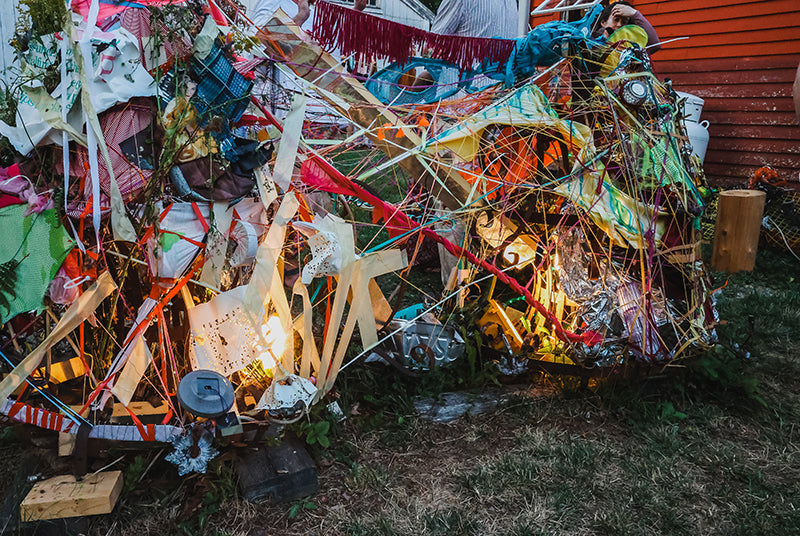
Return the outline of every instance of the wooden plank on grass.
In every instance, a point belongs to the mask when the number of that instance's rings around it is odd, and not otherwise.
[[[82,481],[77,481],[73,475],[61,475],[36,483],[20,505],[20,513],[22,522],[112,513],[123,486],[122,471],[110,471],[85,476]]]

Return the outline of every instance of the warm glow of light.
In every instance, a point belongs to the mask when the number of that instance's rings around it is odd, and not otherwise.
[[[266,323],[262,325],[262,334],[267,346],[266,348],[258,344],[257,349],[261,351],[261,356],[260,358],[265,369],[271,369],[276,365],[275,360],[281,357],[286,347],[286,342],[287,336],[281,325],[280,319],[276,316],[272,316]]]
[[[504,253],[505,260],[510,263],[517,261],[517,266],[521,267],[529,263],[534,259],[535,253],[531,247],[518,238],[508,245]]]

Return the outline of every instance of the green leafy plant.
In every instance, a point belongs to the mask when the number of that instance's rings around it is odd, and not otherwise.
[[[760,394],[758,379],[747,370],[747,365],[741,357],[723,345],[716,345],[713,349],[693,361],[689,361],[689,370],[695,372],[706,383],[711,384],[719,388],[724,392],[740,392],[745,394],[748,398],[757,402],[767,408],[767,404]]]
[[[202,507],[198,515],[198,527],[202,530],[206,525],[211,516],[218,511],[223,499],[218,489],[211,489],[203,496],[202,503]]]
[[[18,29],[26,29],[31,28],[36,36],[41,36],[51,34],[62,30],[67,16],[66,4],[61,0],[20,0],[20,9],[18,11],[20,18],[17,22]]]
[[[660,413],[660,417],[662,421],[673,423],[679,421],[686,419],[688,415],[685,413],[677,410],[672,402],[661,402],[659,405]]]
[[[236,473],[228,464],[218,463],[212,466],[213,472],[207,476],[203,485],[207,486],[198,509],[196,519],[191,519],[178,526],[186,535],[204,534],[209,520],[221,507],[225,501],[234,501],[237,497],[237,486]]]
[[[323,421],[314,422],[313,423],[305,422],[300,428],[299,435],[305,438],[306,443],[309,445],[318,445],[323,448],[328,448],[330,445],[330,440],[328,436],[331,426],[329,421]]]
[[[299,516],[302,512],[315,510],[319,507],[313,502],[308,500],[301,500],[294,503],[289,509],[288,513],[288,517],[290,520],[294,519]]]
[[[149,465],[147,456],[141,455],[137,455],[132,463],[127,468],[124,475],[124,490],[127,494],[134,490]]]

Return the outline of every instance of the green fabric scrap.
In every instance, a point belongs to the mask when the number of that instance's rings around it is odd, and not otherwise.
[[[159,239],[159,242],[164,253],[168,252],[176,242],[177,243],[183,236],[176,233],[162,233]]]
[[[0,209],[0,226],[4,231],[4,240],[0,241],[0,264],[14,260],[20,263],[16,268],[16,280],[13,290],[3,288],[0,292],[4,292],[6,300],[0,301],[0,323],[4,323],[20,313],[31,311],[41,312],[43,308],[43,299],[49,285],[68,254],[75,244],[61,224],[56,210],[46,210],[38,214],[24,215],[29,205],[21,204]]]
[[[642,178],[642,185],[651,188],[669,186],[678,187],[688,195],[683,198],[685,204],[703,208],[704,202],[691,177],[684,166],[678,148],[676,139],[672,136],[660,136],[649,142],[635,133],[631,133],[631,143],[634,153],[634,160],[637,164],[637,175]]]
[[[668,137],[659,137],[649,143],[636,134],[632,134],[631,139],[635,150],[634,154],[641,156],[640,165],[640,176],[651,180],[654,186],[659,186],[680,184],[684,185],[692,182],[676,153],[668,148]]]

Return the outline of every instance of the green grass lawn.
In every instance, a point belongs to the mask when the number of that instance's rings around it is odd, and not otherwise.
[[[284,505],[248,504],[236,496],[229,455],[221,456],[207,476],[180,480],[159,476],[170,470],[159,460],[147,478],[128,487],[114,515],[91,519],[91,534],[155,534],[412,536],[425,535],[656,534],[800,534],[800,362],[796,349],[800,334],[800,264],[790,257],[763,250],[754,273],[733,275],[718,296],[721,347],[715,352],[670,366],[661,374],[644,380],[606,382],[584,389],[569,379],[533,377],[529,389],[487,414],[462,419],[451,424],[431,424],[413,415],[412,397],[489,381],[493,378],[479,360],[470,367],[461,362],[454,370],[436,372],[421,378],[404,378],[386,369],[361,366],[348,369],[338,387],[348,420],[330,426],[330,448],[311,447],[320,464],[320,492],[307,500]],[[724,274],[716,274],[717,286],[725,284]],[[151,454],[137,464],[143,466],[155,455]]]

